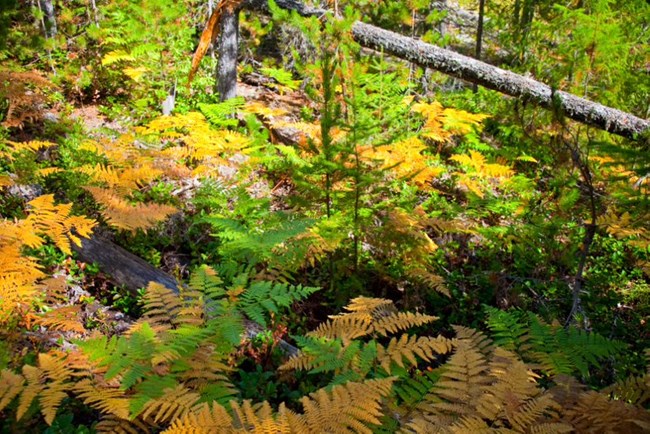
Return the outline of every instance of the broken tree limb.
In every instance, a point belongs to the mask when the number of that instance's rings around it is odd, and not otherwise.
[[[72,245],[80,260],[87,263],[97,263],[100,267],[101,271],[109,275],[116,284],[122,285],[135,296],[139,295],[137,290],[147,287],[150,282],[157,282],[178,294],[179,288],[175,278],[156,268],[144,260],[106,238],[99,235],[94,235],[89,238],[82,238],[81,246]]]
[[[517,97],[555,111],[566,117],[601,129],[617,135],[632,139],[650,131],[650,122],[620,110],[605,106],[563,91],[555,90],[546,84],[445,49],[368,24],[357,21],[352,26],[352,36],[361,46],[385,52],[400,58],[485,87],[511,96]],[[283,9],[292,10],[304,16],[324,16],[330,13],[326,10],[309,7],[296,0],[276,0],[277,6]],[[267,0],[248,0],[244,5],[249,8],[268,11]]]

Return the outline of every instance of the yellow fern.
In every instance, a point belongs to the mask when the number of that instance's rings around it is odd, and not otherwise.
[[[141,204],[133,205],[121,197],[109,190],[96,187],[84,187],[103,208],[102,213],[109,223],[118,228],[133,231],[137,229],[148,229],[178,211],[176,208],[168,205],[154,204]]]
[[[361,148],[359,153],[363,159],[369,162],[379,161],[381,168],[391,170],[395,177],[408,179],[422,189],[431,189],[431,185],[430,181],[434,178],[440,176],[445,170],[444,168],[435,166],[435,160],[424,155],[422,152],[426,150],[427,146],[417,137],[412,137],[392,144],[375,147],[370,146]]]
[[[129,398],[124,391],[117,387],[110,387],[105,384],[101,388],[88,377],[76,382],[73,387],[76,395],[86,404],[104,414],[109,414],[114,416],[119,419],[128,419],[130,415],[129,408],[130,403]]]
[[[391,371],[391,365],[393,362],[402,368],[405,367],[403,359],[407,359],[412,366],[417,366],[417,361],[415,356],[419,356],[422,360],[431,362],[435,360],[437,355],[450,353],[453,347],[453,341],[440,337],[435,338],[427,337],[408,336],[407,334],[403,334],[399,339],[393,337],[386,348],[378,343],[377,348],[377,361],[390,375]]]
[[[121,418],[112,415],[102,416],[102,418],[95,427],[96,432],[99,434],[146,434],[150,432],[150,430],[147,425],[136,419],[131,421],[125,418]]]
[[[80,305],[72,305],[68,306],[64,306],[52,309],[45,313],[40,315],[37,320],[37,324],[54,331],[71,332],[82,334],[86,333],[86,328],[84,327],[82,318],[80,317],[81,313],[81,309]]]
[[[435,321],[436,317],[418,313],[398,312],[390,300],[362,297],[356,297],[345,309],[350,312],[332,316],[327,322],[323,323],[309,335],[331,339],[339,338],[346,342],[359,337],[374,333],[383,336]]]
[[[71,388],[69,382],[73,375],[73,370],[67,365],[65,354],[53,352],[49,353],[40,353],[38,357],[38,367],[27,365],[23,366],[23,375],[27,381],[27,384],[24,388],[20,396],[19,405],[17,411],[17,418],[20,419],[26,412],[34,399],[38,398],[39,406],[46,422],[51,425],[54,420],[57,411],[63,399],[67,397],[67,393]]]
[[[481,114],[472,114],[465,111],[449,108],[443,108],[439,102],[435,101],[431,103],[417,103],[412,106],[413,111],[422,115],[425,119],[422,136],[438,142],[447,142],[454,134],[463,135],[468,134],[474,128],[480,126],[481,122],[489,116]]]
[[[25,220],[25,225],[33,230],[35,234],[43,234],[50,238],[60,250],[67,254],[71,254],[70,242],[80,246],[81,242],[79,236],[84,237],[89,237],[96,223],[92,220],[83,217],[70,215],[72,204],[64,204],[54,205],[54,195],[43,195],[27,203],[31,209],[30,213]],[[45,241],[42,237],[34,236],[25,239],[25,244],[31,247],[40,247]]]
[[[198,402],[201,396],[182,385],[178,385],[174,388],[165,389],[162,396],[153,400],[148,401],[145,405],[141,417],[145,420],[151,418],[154,423],[163,422],[167,422],[184,416],[190,413],[192,409]]]
[[[381,425],[381,418],[383,414],[382,405],[382,399],[391,393],[394,377],[382,379],[370,380],[360,383],[349,382],[344,385],[334,386],[330,392],[322,389],[301,399],[304,410],[304,417],[306,425],[314,432],[352,432],[372,434],[371,425]]]
[[[24,377],[4,368],[0,373],[0,412],[8,405],[12,402],[15,397],[23,390],[23,385],[25,381]]]

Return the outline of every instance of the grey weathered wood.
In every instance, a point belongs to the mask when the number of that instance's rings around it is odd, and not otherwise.
[[[545,84],[527,77],[499,68],[469,57],[411,38],[361,22],[355,22],[352,27],[352,36],[362,46],[382,51],[403,59],[485,87],[541,106],[555,111],[569,118],[627,138],[633,138],[650,131],[650,122],[630,114],[577,96],[563,91],[557,91]],[[281,8],[295,11],[304,16],[324,16],[328,14],[327,10],[308,7],[297,0],[276,0],[276,4]],[[247,7],[255,9],[268,10],[267,0],[248,0]]]
[[[137,296],[138,289],[147,287],[150,282],[155,282],[161,284],[179,294],[179,289],[176,279],[164,272],[154,267],[146,261],[100,235],[94,235],[90,238],[83,238],[81,247],[73,245],[73,250],[77,253],[80,260],[89,263],[97,263],[102,271],[111,276],[112,280],[119,285],[123,285],[130,292]]]
[[[217,91],[220,96],[220,100],[223,101],[236,97],[237,70],[237,66],[239,35],[239,11],[225,11],[221,17],[219,34],[218,39],[218,52],[219,56],[216,73],[217,79]]]

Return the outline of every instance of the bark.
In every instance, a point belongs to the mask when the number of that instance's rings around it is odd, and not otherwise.
[[[43,22],[45,37],[49,39],[55,37],[57,33],[56,17],[55,16],[53,0],[39,0],[39,7],[44,17]]]
[[[217,91],[220,96],[220,100],[223,101],[236,97],[237,67],[238,50],[239,34],[239,11],[230,12],[225,11],[221,18],[218,45],[218,49],[219,57],[216,74],[217,78]]]
[[[175,278],[156,268],[144,260],[105,238],[99,235],[94,235],[90,238],[83,238],[81,247],[72,245],[80,260],[89,263],[97,263],[103,272],[109,275],[116,284],[125,286],[135,296],[140,288],[146,288],[150,282],[156,282],[179,294],[179,288]]]
[[[548,108],[567,118],[599,128],[614,134],[633,139],[650,130],[650,122],[625,112],[596,103],[563,91],[558,91],[545,84],[524,76],[493,66],[472,58],[417,40],[361,22],[355,22],[352,27],[352,36],[362,46],[382,51],[403,59],[485,87]],[[304,16],[323,16],[329,14],[327,10],[309,7],[295,0],[276,0],[276,4],[281,8],[295,11]],[[267,0],[248,0],[247,7],[256,9],[268,10]]]
[[[485,0],[480,0],[479,5],[479,14],[477,28],[476,41],[475,56],[474,56],[477,60],[481,60],[482,48],[483,30],[484,18]],[[478,85],[474,83],[474,87],[473,89],[475,93],[478,91]]]

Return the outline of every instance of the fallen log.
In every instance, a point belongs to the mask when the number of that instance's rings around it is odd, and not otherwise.
[[[156,282],[170,289],[176,294],[180,294],[180,286],[174,277],[157,268],[101,235],[95,234],[89,238],[82,238],[81,246],[72,246],[81,261],[89,263],[95,263],[100,266],[101,271],[109,275],[115,284],[124,286],[130,293],[137,297],[140,288],[146,288],[150,282]],[[242,340],[252,339],[266,330],[255,322],[245,319]],[[298,354],[300,349],[281,339],[279,345],[284,354],[290,357]]]
[[[559,115],[631,139],[650,132],[650,122],[630,114],[577,96],[563,91],[556,90],[546,84],[445,49],[368,24],[357,21],[352,26],[352,35],[354,40],[364,47],[381,51],[409,61],[511,96],[520,98],[554,111]],[[325,16],[332,13],[328,10],[309,7],[296,0],[276,0],[277,6],[283,9],[295,11],[302,16]],[[265,11],[269,10],[267,0],[248,0],[244,7]]]

